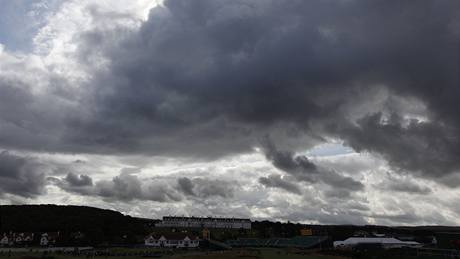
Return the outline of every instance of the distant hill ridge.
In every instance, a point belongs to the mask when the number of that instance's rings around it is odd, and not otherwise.
[[[149,225],[153,225],[154,220],[145,219],[128,216],[116,211],[83,206],[61,205],[0,205],[0,233],[12,231],[15,232],[60,232],[64,234],[68,233],[79,232],[85,233],[89,240],[95,242],[115,238],[137,236],[141,236],[149,231],[145,228]]]

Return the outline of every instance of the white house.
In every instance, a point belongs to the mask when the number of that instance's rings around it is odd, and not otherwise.
[[[33,233],[15,233],[13,236],[15,244],[18,245],[31,243],[33,241],[34,235]]]
[[[18,233],[10,232],[9,234],[5,233],[3,235],[0,239],[0,246],[11,246],[16,245],[14,246],[29,245],[33,240],[34,234],[25,232],[23,233]]]
[[[343,241],[335,241],[333,244],[335,249],[348,249],[353,247],[359,244],[381,244],[383,248],[389,248],[412,247],[420,247],[423,245],[414,241],[402,241],[395,238],[389,237],[351,237]]]
[[[199,247],[199,238],[185,233],[173,233],[169,234],[157,235],[151,234],[145,238],[145,246],[160,247],[186,248],[186,247],[190,248]]]
[[[40,245],[43,246],[47,246],[49,243],[48,235],[47,233],[43,233],[40,240]]]
[[[9,239],[7,235],[5,233],[2,238],[0,240],[0,246],[5,246],[9,245]]]
[[[59,236],[59,232],[52,232],[48,233],[43,233],[41,236],[40,241],[40,245],[43,246],[48,246],[55,245],[56,241],[57,240]]]

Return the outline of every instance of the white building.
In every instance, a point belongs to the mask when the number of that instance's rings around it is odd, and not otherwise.
[[[381,244],[383,248],[389,248],[412,247],[419,247],[423,246],[419,243],[414,241],[402,241],[395,238],[387,237],[351,237],[343,241],[335,241],[333,244],[335,249],[348,249],[352,248],[357,245],[362,244]]]
[[[9,234],[5,233],[0,238],[0,246],[20,246],[27,245],[31,244],[34,238],[34,234],[33,233],[23,232],[19,233],[11,232]]]
[[[40,241],[40,245],[43,246],[47,246],[49,242],[47,233],[43,233],[45,234],[42,234]]]
[[[199,246],[199,238],[191,235],[179,233],[172,233],[174,234],[154,235],[150,235],[145,238],[145,246],[159,247],[180,248],[194,248]]]
[[[55,245],[57,240],[59,236],[59,232],[51,232],[49,233],[43,233],[41,236],[40,241],[40,245],[43,246],[50,246]]]
[[[24,244],[28,244],[32,242],[34,238],[34,234],[32,233],[17,233],[13,235],[15,244],[19,245]]]
[[[201,217],[174,217],[163,217],[163,220],[155,225],[157,227],[172,227],[195,228],[210,228],[233,229],[251,229],[251,223],[250,219],[234,218],[223,218]]]
[[[0,246],[5,246],[9,245],[9,239],[7,235],[5,233],[2,238],[0,240]]]

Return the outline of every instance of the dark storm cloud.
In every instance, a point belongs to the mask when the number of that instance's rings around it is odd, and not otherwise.
[[[78,55],[83,65],[91,63],[92,57],[102,56],[107,59],[107,67],[95,72],[84,85],[84,94],[73,100],[80,107],[58,105],[44,97],[22,92],[9,86],[17,79],[1,79],[2,88],[0,118],[2,130],[0,145],[24,149],[98,153],[134,153],[211,158],[229,154],[251,151],[261,137],[269,134],[283,150],[296,150],[300,147],[306,148],[329,137],[338,138],[358,151],[367,151],[382,155],[393,167],[413,172],[426,177],[455,174],[460,169],[460,120],[458,115],[460,90],[459,79],[460,2],[447,0],[395,1],[278,1],[169,0],[161,7],[152,9],[148,19],[137,31],[116,30],[108,32],[98,29],[78,35]],[[419,99],[427,108],[426,121],[414,121],[407,125],[400,120],[385,122],[379,114],[350,112],[362,101],[356,98],[359,92],[365,100],[371,86],[387,89],[390,96]],[[362,184],[331,170],[320,169],[306,157],[281,152],[266,156],[280,169],[303,181],[320,182],[337,187],[342,183],[351,190],[362,190]],[[391,112],[405,118],[404,110],[394,106]],[[116,182],[110,181],[104,185],[116,187]],[[104,13],[92,12],[94,17]],[[17,110],[17,116],[10,115]]]
[[[48,184],[57,186],[62,189],[68,192],[76,193],[86,195],[90,195],[94,193],[93,179],[89,176],[82,174],[78,175],[74,173],[68,173],[64,178],[60,178],[52,176],[47,178]]]
[[[73,173],[68,173],[65,179],[68,184],[69,182],[69,185],[78,187],[85,186],[91,186],[93,185],[92,178],[86,175],[77,175]]]
[[[180,191],[184,193],[185,195],[189,195],[194,196],[195,194],[193,190],[194,186],[193,182],[188,178],[186,177],[182,177],[184,178],[179,178],[177,181],[178,186]]]
[[[443,123],[421,122],[415,120],[411,121],[404,125],[400,116],[393,114],[386,119],[380,112],[360,119],[357,126],[344,130],[343,134],[354,149],[358,151],[366,150],[380,154],[390,162],[395,167],[412,171],[434,178],[453,173],[459,172],[460,168],[460,164],[457,158],[460,156],[460,137],[458,129]]]
[[[357,181],[350,177],[342,175],[333,170],[319,167],[313,163],[305,155],[297,155],[291,152],[278,150],[269,138],[264,138],[263,143],[265,153],[268,160],[272,162],[275,167],[295,177],[299,181],[303,181],[313,183],[321,182],[334,188],[338,189],[342,192],[356,191],[360,191],[364,189],[364,186],[361,182]]]
[[[46,183],[44,166],[33,158],[20,156],[4,151],[0,152],[0,195],[5,194],[11,194],[28,198],[32,198],[45,193],[46,192],[45,187]]]
[[[208,156],[249,150],[263,134],[269,133],[284,123],[292,123],[296,135],[308,134],[319,140],[328,135],[344,139],[353,148],[382,154],[394,166],[428,175],[454,173],[458,169],[459,123],[455,112],[457,103],[454,97],[459,96],[458,75],[458,4],[451,1],[388,2],[320,1],[203,1],[192,2],[172,0],[165,3],[166,8],[155,8],[139,31],[115,46],[108,46],[105,52],[111,61],[110,73],[99,76],[95,83],[111,87],[101,87],[95,92],[96,114],[79,122],[86,133],[72,136],[72,141],[130,149],[148,149],[169,154]],[[418,98],[426,104],[430,112],[428,123],[413,122],[407,129],[400,124],[383,125],[372,114],[366,115],[356,124],[340,109],[352,105],[355,92],[366,91],[368,86],[377,84],[389,90],[392,95]],[[302,170],[309,173],[295,174],[309,182],[318,169],[306,158],[300,156],[291,161],[283,159],[286,154],[280,154],[272,160],[277,167],[292,172]],[[329,172],[323,180],[333,185],[337,183],[334,173]],[[273,140],[281,145],[292,136],[286,133]],[[360,185],[343,178],[347,182],[359,190]]]
[[[301,191],[300,189],[297,185],[291,182],[285,180],[279,175],[272,174],[267,177],[263,177],[259,178],[259,183],[267,187],[275,188],[279,188],[289,192],[301,195]]]
[[[0,57],[0,64],[3,74],[0,75],[0,146],[13,150],[33,150],[37,151],[52,150],[62,150],[63,146],[71,147],[72,150],[73,145],[67,146],[68,145],[59,138],[68,127],[63,123],[63,118],[67,116],[67,113],[72,112],[66,104],[70,100],[65,100],[56,95],[51,90],[42,94],[34,94],[34,85],[45,82],[29,82],[28,79],[33,78],[36,80],[48,80],[47,75],[41,75],[41,71],[35,68],[30,68],[28,63],[33,61],[25,59],[14,59],[10,57]]]
[[[214,180],[202,178],[195,178],[191,179],[184,177],[177,180],[178,189],[183,193],[188,196],[193,196],[202,198],[206,198],[219,196],[223,198],[229,198],[233,197],[235,188],[235,183],[222,180]]]

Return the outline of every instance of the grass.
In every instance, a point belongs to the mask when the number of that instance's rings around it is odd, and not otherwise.
[[[160,258],[169,259],[343,259],[346,257],[341,257],[318,254],[312,251],[303,250],[281,249],[276,249],[265,248],[261,249],[236,249],[228,251],[221,251],[205,252],[197,250],[181,251],[175,249],[174,254],[165,254]],[[0,255],[0,259],[11,259],[15,258],[22,259],[41,259],[43,254],[37,253],[33,254],[29,253],[13,253],[10,258],[7,254]],[[51,254],[46,258],[59,259],[80,259],[93,258],[91,257],[87,257],[83,255],[78,256]],[[94,258],[106,259],[135,259],[146,258],[141,256],[95,256]],[[129,252],[133,253],[138,251],[127,249],[110,249],[111,252]]]
[[[259,259],[298,259],[342,259],[343,257],[332,256],[322,255],[317,254],[311,251],[296,250],[280,249],[270,249],[238,249],[229,251],[217,252],[209,252],[208,254],[192,255],[180,255],[170,257],[172,258],[195,259],[218,259]]]

